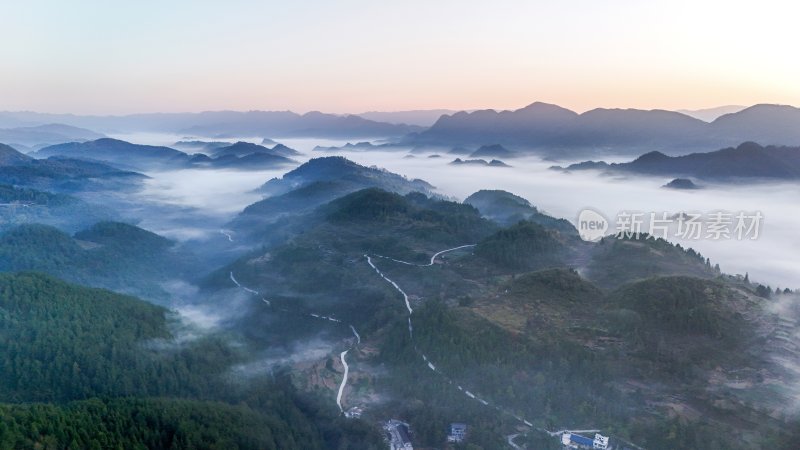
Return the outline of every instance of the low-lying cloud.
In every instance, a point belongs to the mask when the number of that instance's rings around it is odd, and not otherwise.
[[[728,273],[749,273],[752,280],[779,287],[800,288],[800,234],[797,230],[797,222],[800,218],[800,184],[787,182],[740,185],[704,184],[705,190],[681,191],[662,188],[671,178],[659,176],[646,177],[638,176],[614,177],[592,172],[562,173],[548,169],[555,163],[534,157],[518,158],[506,161],[512,168],[453,166],[447,164],[456,156],[444,155],[440,158],[431,158],[421,155],[409,159],[406,152],[346,152],[344,156],[366,165],[377,165],[412,178],[422,178],[436,186],[439,193],[462,199],[480,189],[502,189],[524,197],[544,212],[575,222],[580,210],[593,208],[612,220],[619,211],[662,212],[700,211],[706,213],[717,211],[760,211],[765,215],[758,240],[691,240],[669,239],[700,251]]]

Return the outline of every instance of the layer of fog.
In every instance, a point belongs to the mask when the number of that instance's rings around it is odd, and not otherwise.
[[[593,172],[562,173],[548,170],[553,163],[532,156],[505,161],[513,167],[452,166],[448,164],[456,156],[444,155],[439,158],[429,158],[423,153],[409,159],[404,151],[339,152],[362,165],[376,165],[412,178],[421,178],[435,185],[439,193],[461,199],[480,189],[502,189],[523,196],[546,213],[575,222],[579,211],[587,207],[599,211],[612,221],[621,210],[651,213],[690,211],[708,214],[716,211],[745,212],[760,211],[764,216],[759,239],[739,241],[735,239],[682,241],[671,236],[670,240],[698,250],[728,273],[749,273],[752,280],[782,287],[800,288],[800,262],[796,253],[800,246],[800,236],[794,231],[800,219],[800,207],[795,200],[800,197],[800,184],[786,183],[734,185],[706,185],[706,189],[695,191],[668,190],[660,187],[670,180],[666,177],[609,177]],[[261,198],[254,190],[264,182],[291,169],[265,171],[205,170],[191,169],[151,174],[141,197],[150,203],[193,210],[201,220],[189,225],[184,210],[174,218],[164,214],[143,219],[141,226],[180,239],[208,237],[245,207]],[[320,139],[281,139],[276,140],[303,153],[297,160],[303,162],[312,157],[326,156],[330,153],[313,152],[313,147],[342,145],[345,141]],[[178,140],[191,137],[161,134],[119,136],[137,143],[169,145]],[[260,139],[227,137],[226,141],[244,140],[259,143]]]
[[[255,190],[270,178],[279,177],[294,167],[253,171],[228,169],[191,169],[145,172],[150,178],[144,181],[143,189],[135,195],[138,211],[131,211],[130,215],[141,227],[176,240],[206,240],[219,238],[219,230],[247,206],[263,198]],[[177,140],[209,140],[230,142],[243,141],[260,144],[261,138],[244,137],[240,138],[202,138],[161,133],[113,134],[116,138],[139,144],[172,146]],[[315,156],[313,148],[317,146],[342,146],[346,141],[326,139],[309,139],[291,138],[278,141],[302,153],[292,158],[300,164]]]
[[[779,407],[792,414],[800,413],[800,369],[800,364],[797,360],[797,351],[800,347],[800,329],[797,325],[800,321],[800,294],[789,294],[773,295],[769,310],[780,318],[777,328],[765,348],[767,357],[784,369],[786,377],[793,379],[794,383],[782,386],[786,391],[777,391],[787,397],[789,402]]]
[[[579,211],[585,208],[596,209],[612,221],[620,211],[676,213],[682,211],[710,214],[716,211],[745,212],[759,211],[765,216],[757,240],[681,240],[670,236],[669,240],[698,250],[728,273],[749,273],[752,280],[780,287],[800,288],[800,234],[796,231],[800,220],[800,183],[784,183],[737,185],[706,185],[705,189],[694,191],[682,191],[661,188],[671,179],[664,177],[609,177],[593,172],[575,172],[567,174],[549,170],[553,163],[532,157],[507,160],[510,169],[478,166],[450,166],[453,155],[444,155],[440,158],[428,158],[425,154],[407,158],[405,152],[342,152],[344,156],[365,165],[376,165],[412,178],[421,178],[435,185],[439,192],[462,200],[479,189],[502,189],[524,197],[544,212],[576,222]]]
[[[337,347],[334,341],[318,336],[301,342],[295,342],[286,347],[271,347],[263,352],[263,354],[244,364],[234,366],[231,370],[232,374],[238,377],[248,378],[270,372],[277,367],[308,363],[316,363],[332,355]]]
[[[240,141],[253,143],[261,145],[263,138],[250,136],[234,137],[230,136],[222,137],[217,136],[211,137],[183,135],[168,133],[142,132],[135,133],[111,133],[107,134],[110,138],[118,139],[138,144],[164,146],[175,148],[174,144],[179,141],[185,141],[226,142],[233,143]],[[309,153],[317,146],[341,146],[351,141],[340,139],[308,138],[282,138],[273,140],[303,153]],[[272,147],[274,144],[263,144],[268,147]]]
[[[242,318],[257,300],[251,295],[233,286],[229,289],[225,289],[211,293],[202,292],[198,287],[184,280],[176,280],[165,283],[161,286],[170,296],[171,302],[169,306],[176,314],[177,328],[173,330],[177,337],[185,333],[190,335],[210,333],[221,329],[228,323],[235,322]]]
[[[544,212],[575,222],[579,211],[587,207],[599,211],[612,221],[619,211],[668,212],[760,211],[765,218],[758,240],[719,240],[675,241],[698,250],[728,273],[749,273],[751,280],[781,287],[800,288],[800,237],[795,231],[800,220],[800,185],[789,183],[738,185],[709,185],[698,191],[678,191],[661,188],[669,179],[665,177],[610,177],[592,172],[561,173],[548,169],[554,163],[533,157],[506,160],[512,167],[451,166],[452,154],[430,159],[422,153],[408,159],[406,151],[382,152],[340,152],[338,153],[364,165],[375,165],[411,178],[421,178],[435,185],[438,193],[461,200],[481,189],[502,189],[524,197]],[[237,245],[218,232],[220,228],[246,206],[262,198],[254,190],[269,179],[280,176],[291,168],[265,171],[206,170],[191,169],[153,173],[137,197],[145,204],[140,226],[176,239],[208,240],[221,249]],[[207,297],[190,283],[176,281],[165,288],[173,298],[172,308],[177,316],[173,330],[177,345],[221,330],[251,311],[253,301],[261,306],[259,300],[239,289],[224,289]],[[249,362],[231,368],[231,375],[240,379],[267,372],[278,366],[312,363],[330,357],[338,347],[337,339],[325,335],[320,327],[320,335],[284,346],[271,346],[253,357]],[[316,146],[343,145],[343,141],[290,139],[277,141],[305,153],[297,159],[300,164],[310,158],[330,155],[311,151]],[[132,142],[168,146],[184,137],[171,135],[125,136]],[[774,359],[793,377],[800,377],[800,367],[793,359],[776,355]],[[800,337],[792,330],[791,339],[796,343]],[[788,298],[781,298],[780,305],[789,305]],[[261,139],[240,139],[259,144]],[[792,296],[791,305],[796,308],[797,297]],[[788,395],[800,396],[792,390]]]

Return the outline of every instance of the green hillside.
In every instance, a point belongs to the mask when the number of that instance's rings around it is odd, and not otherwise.
[[[65,283],[49,276],[32,273],[0,274],[0,302],[2,318],[0,337],[4,349],[0,371],[0,400],[17,402],[70,400],[102,395],[169,395],[198,392],[213,384],[211,375],[225,369],[220,363],[233,361],[233,355],[226,355],[211,342],[197,342],[209,353],[208,358],[224,357],[223,361],[210,361],[205,358],[184,359],[180,353],[167,355],[148,350],[148,345],[170,338],[164,309],[131,297],[123,296],[103,290],[86,288]]]
[[[341,424],[330,406],[321,407],[315,398],[299,396],[287,382],[267,375],[239,383],[229,377],[231,365],[246,361],[242,348],[237,350],[226,341],[212,335],[180,343],[174,340],[164,309],[135,298],[69,284],[39,273],[0,274],[0,344],[4,348],[0,369],[0,448],[247,448],[304,449],[327,448],[359,449],[379,448],[380,436],[356,420]]]
[[[321,440],[314,432],[312,424],[287,422],[277,415],[262,414],[246,406],[234,406],[221,403],[184,400],[126,398],[122,399],[95,399],[59,405],[44,404],[0,405],[0,448],[7,449],[36,448],[59,449],[246,449],[290,449],[321,448]],[[288,403],[275,405],[288,412],[295,406]]]
[[[153,233],[128,224],[113,222],[101,222],[72,236],[53,227],[37,224],[20,225],[0,235],[0,271],[6,272],[21,271],[40,271],[74,282],[158,299],[160,295],[158,283],[189,271],[194,262],[190,254],[174,250],[174,242]]]
[[[22,187],[0,184],[0,232],[5,231],[18,225],[36,223],[48,224],[66,230],[74,231],[111,217],[111,213],[105,208],[89,204],[73,196],[64,194],[58,194]]]
[[[685,249],[679,245],[672,244],[660,238],[655,239],[645,234],[629,237],[606,237],[593,249],[587,271],[587,277],[604,288],[615,288],[628,282],[645,279],[656,276],[690,276],[706,278],[712,278],[719,275],[700,254],[692,249]]]

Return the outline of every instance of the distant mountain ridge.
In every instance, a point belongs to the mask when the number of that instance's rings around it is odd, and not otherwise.
[[[33,154],[38,157],[67,157],[101,161],[125,167],[130,167],[140,170],[155,168],[179,168],[202,167],[249,169],[265,169],[293,164],[296,162],[283,155],[292,155],[298,153],[293,150],[280,144],[271,149],[255,144],[240,142],[223,147],[213,148],[213,157],[200,153],[191,155],[169,147],[134,144],[117,139],[103,138],[94,141],[62,144],[46,147]]]
[[[358,114],[358,116],[371,120],[396,124],[416,125],[422,127],[428,127],[434,124],[442,115],[449,114],[455,114],[458,110],[442,109],[432,109],[428,110],[387,111],[371,111]]]
[[[271,149],[261,145],[240,141],[233,144],[215,148],[212,152],[213,157],[219,157],[229,155],[233,155],[239,157],[245,156],[251,154],[267,154],[289,158],[290,157],[300,155],[299,152],[282,144],[275,144]]]
[[[20,124],[37,125],[56,122],[68,125],[112,132],[167,132],[210,137],[308,137],[331,138],[374,137],[399,137],[411,132],[421,131],[422,127],[374,121],[355,115],[340,115],[323,113],[316,111],[300,114],[289,111],[207,111],[196,113],[152,113],[117,116],[83,116],[67,114],[52,114],[28,112],[0,112],[0,126],[20,126]]]
[[[486,145],[482,146],[474,152],[470,154],[470,157],[475,158],[483,158],[487,157],[492,158],[512,158],[518,156],[515,152],[513,152],[498,144],[492,145]]]
[[[694,177],[708,179],[752,178],[800,180],[800,147],[790,147],[762,146],[753,142],[746,142],[738,146],[707,153],[694,153],[683,156],[671,157],[657,151],[647,153],[630,162],[609,164],[604,162],[587,161],[568,166],[565,170],[576,170],[597,169],[601,170],[645,174]]]
[[[156,160],[162,160],[166,158],[179,158],[185,153],[168,147],[136,144],[112,138],[103,138],[88,142],[72,142],[45,147],[34,154],[38,157],[48,157],[53,156],[87,158],[105,161],[115,162],[135,157]]]
[[[512,111],[481,110],[470,113],[464,112],[442,116],[431,128],[408,138],[407,143],[411,145],[462,145],[494,143],[529,149],[538,149],[553,154],[561,154],[568,151],[635,153],[647,149],[656,149],[673,154],[716,149],[746,141],[758,141],[765,144],[786,145],[800,145],[800,109],[789,106],[773,105],[756,105],[737,112],[723,115],[710,123],[674,111],[623,109],[596,109],[579,114],[556,105],[537,102],[523,108]]]
[[[4,144],[0,144],[0,165],[6,166],[9,165],[17,165],[26,164],[34,160],[32,158],[23,154],[10,146]]]
[[[738,112],[748,107],[745,106],[736,105],[726,105],[717,107],[698,109],[693,110],[687,109],[680,109],[675,111],[707,122],[711,122],[723,115]]]
[[[57,156],[53,156],[46,159],[36,159],[24,154],[5,144],[0,144],[0,183],[15,186],[33,188],[39,190],[51,190],[61,192],[73,192],[91,187],[91,189],[100,189],[104,188],[121,189],[134,186],[140,182],[145,176],[139,173],[119,169],[100,162]]]
[[[487,161],[483,159],[470,159],[462,160],[461,158],[457,158],[448,164],[457,166],[460,165],[471,165],[491,167],[510,167],[509,165],[500,160],[494,159]]]
[[[0,142],[6,142],[15,145],[20,145],[33,148],[39,148],[43,146],[74,141],[84,141],[103,138],[102,134],[87,129],[61,124],[52,123],[35,126],[10,128],[0,129]]]

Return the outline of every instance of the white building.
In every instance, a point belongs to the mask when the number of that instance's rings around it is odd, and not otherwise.
[[[398,420],[392,419],[387,422],[384,427],[386,431],[391,450],[413,450],[413,446],[411,442],[409,428],[408,424]]]
[[[467,425],[463,423],[451,423],[449,431],[447,438],[447,441],[453,443],[459,443],[464,441],[466,437],[467,429]]]
[[[609,437],[601,435],[602,434],[597,433],[594,437],[593,446],[594,449],[606,450],[608,448],[609,438]]]
[[[561,444],[568,448],[577,449],[589,449],[606,450],[608,447],[609,437],[596,433],[593,439],[569,432],[566,432],[561,435]]]

